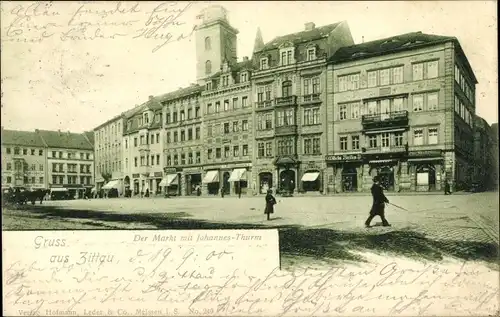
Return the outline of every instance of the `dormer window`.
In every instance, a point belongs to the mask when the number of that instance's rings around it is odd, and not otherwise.
[[[249,81],[248,80],[248,73],[246,72],[244,72],[240,74],[240,81],[241,83]]]
[[[138,126],[142,126],[143,124],[143,117],[139,117],[138,120]]]
[[[132,121],[130,120],[128,120],[127,125],[127,130],[130,130],[132,125]]]
[[[316,48],[312,47],[307,49],[307,60],[310,61],[315,60],[316,58]]]
[[[224,87],[229,85],[229,75],[224,75],[224,77],[223,75],[221,79],[222,81],[222,86],[224,86]]]
[[[294,60],[293,51],[293,49],[289,48],[285,49],[280,50],[281,64],[281,66],[285,66],[293,64]]]
[[[144,113],[143,116],[144,123],[147,124],[149,123],[149,117],[148,113]]]
[[[212,88],[212,83],[211,82],[207,82],[206,85],[206,90],[211,90]]]
[[[260,68],[261,70],[265,70],[269,68],[268,62],[268,58],[266,56],[265,58],[261,58],[260,63]]]

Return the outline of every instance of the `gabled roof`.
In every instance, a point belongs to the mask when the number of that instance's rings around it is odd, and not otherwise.
[[[180,88],[177,90],[163,95],[159,97],[161,100],[161,102],[166,102],[171,101],[197,93],[202,91],[203,87],[197,84],[192,84],[189,86],[184,88]]]
[[[38,134],[43,140],[48,147],[53,148],[65,148],[72,149],[89,150],[93,150],[93,146],[86,137],[84,133],[76,133],[60,131],[38,130]]]
[[[33,131],[6,130],[2,128],[1,133],[1,141],[2,145],[14,145],[34,147],[45,147],[45,144],[42,139],[37,133]]]
[[[232,74],[240,72],[243,70],[252,70],[253,66],[252,60],[249,59],[249,60],[239,62],[232,65],[229,65],[230,72],[228,73],[232,73]],[[211,79],[219,78],[222,73],[222,71],[219,71],[209,77]]]
[[[85,133],[84,131],[84,134],[87,138],[89,142],[93,145],[95,144],[94,141],[94,133],[90,131],[86,131]]]
[[[277,37],[272,40],[264,45],[264,47],[259,51],[264,51],[277,48],[286,42],[290,42],[294,45],[319,39],[323,38],[329,35],[341,22],[336,23],[314,28],[311,30],[307,30],[299,32]]]

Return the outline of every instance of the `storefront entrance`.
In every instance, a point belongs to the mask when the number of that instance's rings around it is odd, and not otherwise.
[[[259,191],[262,195],[263,194],[267,193],[267,190],[272,188],[273,186],[273,178],[272,173],[268,172],[264,172],[259,174]]]
[[[202,180],[201,174],[189,174],[187,175],[186,176],[186,180],[187,184],[186,189],[187,195],[197,195],[197,188],[201,188]]]
[[[321,191],[320,172],[316,170],[309,170],[304,173],[304,174],[301,180],[302,180],[302,188],[304,192]]]
[[[388,191],[394,191],[395,187],[394,172],[394,167],[392,166],[377,166],[371,168],[370,175],[373,177],[378,175],[380,179],[380,183],[385,190]]]
[[[357,171],[356,167],[352,166],[344,166],[342,170],[342,191],[345,192],[356,192],[358,187],[357,180]]]
[[[140,180],[136,179],[134,181],[134,195],[138,195],[140,191],[139,181]]]
[[[224,190],[224,195],[229,195],[231,191],[230,190],[230,184],[229,180],[230,176],[230,172],[226,171],[224,172],[223,173],[223,177],[222,190]]]
[[[280,172],[280,179],[279,190],[281,191],[293,193],[295,189],[295,185],[296,174],[294,170],[285,170]]]
[[[416,166],[416,191],[431,191],[436,190],[436,176],[435,167],[430,164],[421,164]]]

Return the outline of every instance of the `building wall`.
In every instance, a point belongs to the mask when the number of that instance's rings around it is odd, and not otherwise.
[[[2,187],[19,186],[34,188],[48,188],[49,183],[47,176],[47,152],[45,148],[41,147],[31,147],[19,145],[2,144],[1,148],[2,158]],[[20,165],[16,165],[16,161],[21,162]]]
[[[94,145],[95,157],[96,189],[99,190],[104,185],[105,181],[102,175],[110,174],[112,178],[121,178],[123,173],[123,161],[122,163],[123,155],[122,150],[123,122],[123,118],[121,117],[109,122],[104,125],[99,127],[94,130]]]
[[[61,148],[47,148],[47,160],[49,184],[50,188],[64,187],[69,189],[90,188],[94,186],[94,152],[89,150]]]

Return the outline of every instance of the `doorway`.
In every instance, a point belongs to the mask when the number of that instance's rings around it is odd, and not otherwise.
[[[347,166],[342,169],[342,191],[345,192],[356,192],[358,187],[357,182],[357,171],[356,167],[352,166]]]
[[[268,172],[264,172],[259,174],[259,192],[262,194],[266,194],[268,189],[271,189],[273,186],[273,180],[272,173]]]
[[[295,182],[296,174],[294,170],[285,170],[280,172],[280,185],[279,187],[280,191],[284,191],[288,192],[293,193],[295,189]]]

